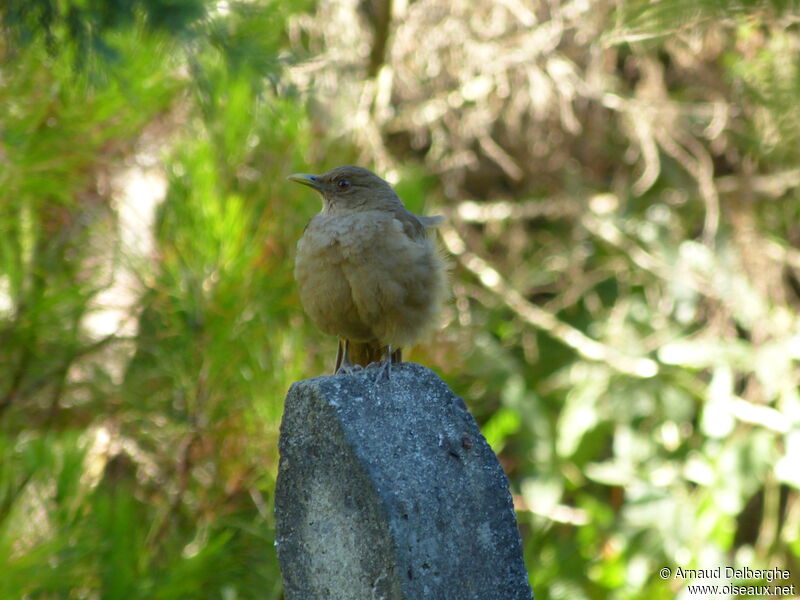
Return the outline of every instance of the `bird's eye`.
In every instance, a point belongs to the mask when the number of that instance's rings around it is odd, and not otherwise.
[[[345,190],[349,189],[351,185],[350,181],[345,179],[341,179],[336,182],[337,187],[341,190]]]

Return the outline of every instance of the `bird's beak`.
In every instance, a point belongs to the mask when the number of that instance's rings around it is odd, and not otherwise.
[[[318,178],[316,175],[308,174],[293,174],[287,177],[288,180],[296,182],[313,188],[318,191],[322,191],[322,187],[318,180]]]

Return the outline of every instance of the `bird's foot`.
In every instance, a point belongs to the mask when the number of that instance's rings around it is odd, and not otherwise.
[[[399,364],[389,358],[379,362],[370,363],[366,368],[373,368],[378,369],[374,379],[375,383],[379,383],[385,376],[386,381],[391,381],[392,364]]]
[[[335,375],[345,374],[346,375],[351,375],[351,376],[356,374],[364,369],[360,364],[353,364],[348,361],[350,360],[344,360],[337,370],[336,369]]]
[[[397,364],[401,362],[401,350],[397,349],[393,351],[392,346],[388,345],[385,350],[384,359],[376,363],[372,363],[367,366],[375,366],[378,370],[375,379],[375,383],[378,384],[385,375],[387,381],[391,381],[391,373],[392,363]]]

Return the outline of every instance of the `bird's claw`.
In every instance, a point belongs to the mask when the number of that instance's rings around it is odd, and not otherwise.
[[[336,372],[335,374],[338,375],[342,374],[349,375],[354,375],[363,370],[365,368],[358,364],[352,364],[348,363],[346,364],[342,364]]]
[[[387,381],[391,379],[391,359],[388,359],[379,363],[374,363],[378,371],[375,377],[375,383],[379,383],[385,374]]]

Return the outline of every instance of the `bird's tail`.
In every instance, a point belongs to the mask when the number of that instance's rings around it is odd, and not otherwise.
[[[349,354],[350,362],[354,365],[360,365],[364,367],[373,362],[379,362],[382,358],[382,349],[378,343],[372,342],[359,342],[349,341]]]
[[[347,340],[340,341],[338,356],[334,373],[338,372],[346,358],[349,358],[350,364],[365,367],[370,364],[379,362],[383,360],[386,347],[382,347],[376,342],[359,342]],[[398,363],[402,361],[401,349],[392,349],[391,356],[392,363]]]

